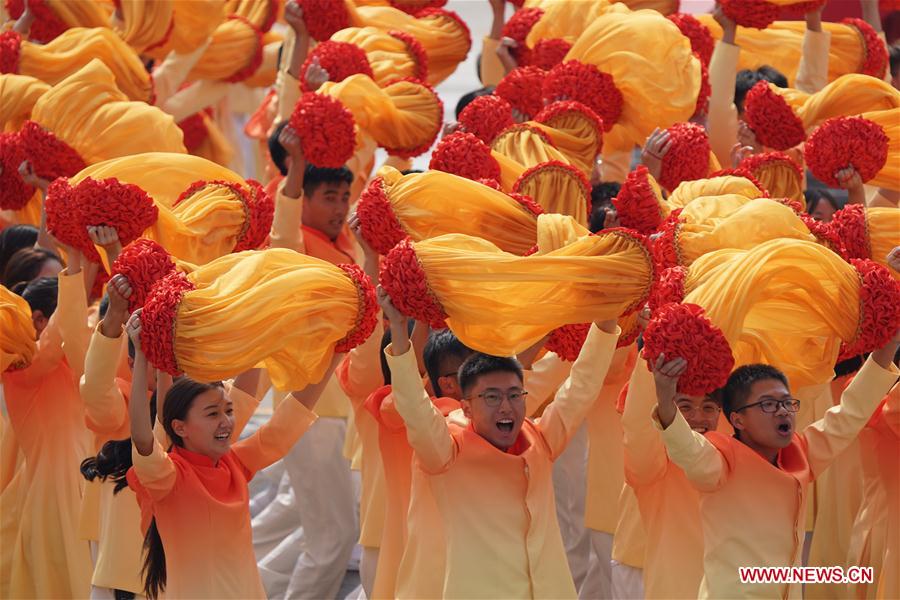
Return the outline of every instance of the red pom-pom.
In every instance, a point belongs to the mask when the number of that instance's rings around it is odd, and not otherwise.
[[[122,244],[126,245],[137,238],[149,227],[156,223],[158,216],[158,209],[153,200],[144,190],[134,184],[122,183],[114,178],[99,180],[88,177],[74,186],[74,192],[77,204],[81,206],[81,225],[83,229],[92,226],[107,226],[114,227]],[[96,253],[95,246],[91,242],[88,248],[81,248],[86,255]]]
[[[469,179],[476,180],[482,179],[495,180],[499,179],[501,174],[500,166],[491,154],[491,149],[473,134],[464,132],[457,132],[443,138],[432,153],[429,169],[450,173]]]
[[[643,165],[638,165],[636,169],[628,174],[620,189],[619,194],[612,200],[622,225],[646,235],[655,231],[665,219],[660,207],[659,198],[649,180],[649,170]]]
[[[254,52],[248,63],[228,77],[224,79],[225,82],[232,83],[238,83],[252,76],[258,70],[262,63],[264,55],[263,33],[260,29],[256,27],[246,18],[238,15],[232,14],[227,17],[227,19],[240,21],[252,29],[256,37],[256,42]]]
[[[354,74],[364,74],[372,78],[373,72],[365,52],[354,44],[329,40],[327,40],[318,44],[310,51],[306,60],[301,67],[301,90],[305,92],[310,91],[306,77],[306,72],[314,60],[318,60],[320,66],[328,72],[328,80],[334,82],[339,82]]]
[[[407,33],[396,30],[389,30],[388,34],[397,39],[401,40],[406,46],[407,51],[414,61],[416,65],[416,69],[415,78],[422,82],[427,81],[428,73],[428,57],[423,45],[414,37]]]
[[[207,138],[209,132],[201,113],[196,113],[188,117],[177,123],[178,127],[182,130],[184,145],[189,153],[194,153]]]
[[[683,35],[689,39],[692,51],[696,54],[703,65],[708,65],[710,61],[715,45],[715,41],[709,29],[695,17],[693,15],[684,13],[674,13],[666,17],[677,26]]]
[[[290,118],[290,124],[300,139],[305,158],[313,165],[328,168],[340,168],[352,157],[355,150],[356,140],[355,123],[352,113],[337,100],[330,97],[310,92],[303,94],[297,103]]]
[[[544,213],[543,208],[528,195],[512,192],[514,193],[507,194],[513,199],[524,209],[530,214],[536,217]]]
[[[0,133],[0,210],[19,210],[25,207],[34,194],[35,188],[25,183],[19,174],[18,169],[22,162],[26,160],[26,156],[20,140],[18,133]]]
[[[389,0],[391,6],[409,14],[414,16],[424,9],[431,8],[439,8],[446,5],[447,0]]]
[[[660,174],[659,183],[668,190],[674,190],[681,182],[696,180],[706,177],[709,172],[710,156],[710,145],[705,130],[702,126],[692,123],[677,123],[667,129],[670,137],[669,149],[663,157]]]
[[[526,8],[516,11],[505,24],[501,32],[501,36],[510,38],[516,42],[516,47],[512,49],[512,54],[518,65],[523,65],[530,64],[530,50],[525,41],[533,26],[540,20],[544,13],[543,9],[537,8]]]
[[[547,71],[562,63],[573,45],[561,38],[552,38],[538,41],[535,46],[527,55],[528,64],[535,66]]]
[[[544,106],[541,94],[541,85],[547,72],[536,66],[523,66],[510,71],[497,85],[494,94],[505,100],[528,120],[532,118],[540,112]]]
[[[671,303],[679,303],[683,302],[685,294],[685,282],[688,272],[686,268],[682,266],[675,266],[662,271],[660,276],[653,286],[647,303],[654,314],[661,307]]]
[[[590,322],[589,323],[573,324],[562,326],[553,330],[547,340],[545,347],[547,350],[555,353],[563,360],[569,362],[574,362],[578,357],[585,342],[591,326]]]
[[[499,191],[503,191],[497,179],[490,179],[482,178],[475,181],[490,188]]]
[[[21,37],[16,31],[8,30],[0,33],[0,73],[4,74],[9,73],[17,73],[19,65]]]
[[[643,334],[644,346],[642,355],[650,365],[654,364],[662,353],[669,360],[680,357],[687,361],[687,368],[678,381],[678,391],[684,394],[697,396],[708,394],[724,385],[734,366],[734,358],[729,344],[722,331],[706,317],[703,309],[699,305],[670,303],[659,308],[653,316]]]
[[[386,255],[381,263],[379,281],[396,306],[402,313],[420,321],[426,322],[434,329],[446,328],[445,320],[448,316],[429,286],[423,269],[415,253],[414,246],[408,238],[400,242]]]
[[[794,20],[803,19],[808,12],[821,8],[828,0],[809,0],[780,7],[778,20]]]
[[[69,28],[44,0],[29,0],[29,9],[35,17],[29,32],[29,38],[43,44],[50,42]],[[24,0],[6,0],[6,9],[12,19],[17,20],[22,14],[24,10]]]
[[[801,211],[797,213],[800,219],[811,233],[816,237],[816,241],[831,250],[847,261],[850,257],[843,241],[839,235],[830,227],[830,223],[825,223],[816,220],[801,208]]]
[[[793,170],[797,178],[802,178],[803,174],[801,167],[788,155],[782,152],[776,151],[771,151],[748,155],[740,163],[739,168],[747,171],[754,177],[758,177],[766,169],[773,166],[786,166]],[[755,180],[753,180],[756,185],[762,189],[761,185]]]
[[[871,259],[871,247],[865,208],[861,205],[848,205],[835,213],[831,222],[825,226],[831,231],[840,242],[845,250],[848,258],[861,259]]]
[[[862,39],[864,50],[864,56],[856,72],[876,77],[880,79],[884,77],[889,59],[888,51],[881,37],[866,21],[856,18],[846,18],[841,22],[857,29]]]
[[[337,266],[345,271],[357,289],[358,297],[358,311],[354,327],[347,334],[344,338],[336,343],[334,351],[338,353],[348,352],[366,341],[372,334],[377,324],[378,314],[378,304],[374,285],[369,277],[357,264],[341,264]]]
[[[46,223],[48,231],[64,245],[80,249],[90,249],[92,259],[96,262],[99,258],[82,223],[80,201],[74,187],[70,185],[67,178],[61,177],[50,183],[44,202],[44,211],[46,215]]]
[[[701,62],[701,81],[694,113],[691,118],[699,118],[707,113],[709,102],[709,98],[711,94],[711,86],[709,82],[709,73],[707,65]]]
[[[367,186],[361,194],[357,206],[356,213],[360,223],[361,234],[368,244],[376,251],[383,255],[387,254],[393,247],[408,235],[398,220],[391,206],[382,177],[376,176]]]
[[[608,130],[603,121],[590,107],[576,101],[569,100],[565,101],[556,101],[546,106],[535,116],[534,120],[539,123],[555,128],[557,123],[572,113],[576,113],[580,116],[587,119],[595,130],[597,140],[596,153],[599,154],[602,149],[603,139],[603,132]]]
[[[303,11],[304,19],[310,36],[318,42],[322,42],[329,39],[336,32],[350,26],[350,19],[344,0],[297,0]]]
[[[478,97],[468,104],[459,114],[458,121],[464,131],[474,134],[485,143],[490,145],[499,133],[514,124],[512,113],[512,105],[500,96],[488,95]]]
[[[156,282],[168,275],[176,269],[176,265],[166,250],[157,242],[144,238],[139,238],[125,247],[110,267],[112,275],[120,274],[126,277],[132,290],[132,294],[129,300],[129,310],[133,311],[143,306],[150,291]]]
[[[22,147],[33,167],[36,175],[41,178],[51,181],[58,177],[73,176],[86,167],[86,163],[71,146],[58,138],[51,132],[46,130],[34,121],[29,120],[25,122],[20,132]]]
[[[758,141],[768,147],[778,150],[786,150],[797,145],[806,138],[803,123],[784,99],[770,88],[769,81],[760,81],[746,94],[744,104],[744,119],[755,135]]]
[[[836,188],[841,186],[835,176],[837,172],[852,165],[865,183],[876,176],[887,162],[889,139],[880,125],[861,117],[835,117],[827,120],[812,133],[804,147],[804,156],[808,167],[816,177],[828,186]]]
[[[245,226],[234,248],[235,252],[260,248],[268,238],[274,218],[274,201],[266,190],[258,181],[251,179],[246,180],[250,192],[244,191],[241,197],[245,203],[246,213],[246,219]]]
[[[143,307],[141,314],[141,346],[149,362],[159,369],[173,376],[181,375],[176,356],[174,340],[177,311],[184,294],[196,288],[183,272],[175,271],[170,273],[154,285]]]
[[[585,203],[587,217],[590,218],[591,208],[591,186],[589,181],[582,171],[575,166],[559,161],[548,161],[534,166],[528,169],[520,175],[513,185],[512,192],[519,193],[535,178],[548,171],[562,172],[567,176],[574,179],[580,184]]]
[[[850,259],[851,263],[857,271],[860,281],[860,315],[857,334],[852,342],[843,344],[840,351],[839,361],[882,347],[893,338],[900,326],[900,283],[892,275],[888,268],[870,260]]]
[[[624,102],[623,96],[616,86],[612,76],[599,70],[597,67],[574,60],[570,60],[560,64],[551,69],[545,78],[542,88],[543,97],[549,104],[561,100],[574,100],[592,109],[602,121],[605,131],[609,131],[619,120]]]
[[[416,157],[428,151],[434,143],[442,128],[444,111],[443,104],[440,97],[431,85],[412,77],[406,77],[389,82],[386,87],[402,82],[409,82],[427,89],[431,96],[432,100],[436,106],[436,115],[431,131],[421,131],[422,136],[421,141],[418,145],[406,148],[382,146],[391,155],[406,159]]]
[[[659,233],[653,236],[652,240],[651,251],[656,272],[662,272],[666,269],[684,264],[678,239],[681,223],[679,218],[682,208],[673,211],[658,229]]]
[[[778,6],[763,0],[719,0],[719,4],[726,16],[742,26],[760,29],[764,29],[778,19],[780,11]]]

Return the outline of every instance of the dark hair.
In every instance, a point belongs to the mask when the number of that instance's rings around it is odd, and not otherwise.
[[[0,275],[4,272],[7,264],[14,253],[21,249],[35,246],[38,236],[38,229],[30,225],[14,225],[3,229],[0,233]]]
[[[443,397],[443,391],[440,387],[439,380],[447,367],[447,362],[455,358],[464,362],[474,351],[466,346],[448,329],[431,331],[423,350],[423,360],[426,371],[436,397]]]
[[[900,68],[900,45],[894,45],[890,46],[889,52],[890,68],[890,72],[892,76],[896,76]]]
[[[424,172],[423,170],[417,169],[409,169],[401,171],[401,175],[420,174]]]
[[[288,125],[288,121],[285,120],[278,124],[273,132],[268,138],[267,143],[271,160],[279,171],[282,176],[286,176],[288,172],[286,163],[287,151],[279,141],[279,137],[283,129]]]
[[[804,191],[804,195],[807,207],[807,213],[811,214],[816,209],[818,204],[822,201],[825,201],[829,203],[835,211],[840,210],[840,206],[838,202],[831,193],[823,189],[808,189]]]
[[[464,398],[473,387],[479,378],[484,375],[495,372],[505,372],[515,374],[520,380],[524,381],[523,371],[520,363],[515,358],[494,356],[478,352],[474,354],[465,360],[459,370],[459,382]]]
[[[777,380],[789,387],[788,379],[780,370],[770,365],[762,364],[751,364],[739,367],[731,374],[722,390],[722,403],[726,418],[730,419],[731,413],[743,406],[749,396],[753,384],[762,380]]]
[[[54,260],[62,262],[59,256],[45,249],[32,247],[26,247],[15,251],[10,257],[4,268],[2,279],[3,285],[11,290],[19,283],[28,283],[37,277],[46,262]]]
[[[605,219],[607,213],[614,209],[612,199],[617,196],[621,188],[620,184],[616,182],[602,182],[593,186],[591,192],[591,210],[589,228],[592,233],[596,233],[604,228]]]
[[[735,84],[734,103],[738,111],[742,114],[745,96],[759,81],[767,81],[781,88],[788,88],[788,83],[787,78],[780,72],[776,69],[768,65],[764,65],[754,70],[746,69],[739,71],[736,76]]]
[[[197,382],[185,376],[177,378],[166,394],[164,401],[162,415],[162,426],[175,446],[183,447],[183,439],[174,432],[171,421],[185,419],[196,398],[204,392],[224,387],[219,382],[209,384]],[[154,517],[146,534],[143,546],[146,554],[142,570],[144,581],[144,592],[147,597],[153,599],[157,598],[160,592],[165,590],[167,578],[164,547]]]
[[[455,116],[457,120],[460,114],[470,102],[481,96],[491,95],[494,90],[494,86],[486,86],[464,94],[457,103],[455,110]]]
[[[32,281],[23,287],[20,293],[29,305],[32,312],[40,310],[44,317],[49,319],[55,311],[57,307],[58,293],[58,279],[54,277],[42,277]]]
[[[349,185],[353,183],[353,173],[345,166],[338,168],[326,168],[320,167],[307,163],[304,175],[303,189],[305,197],[311,197],[319,186],[325,184],[336,184],[345,183]]]

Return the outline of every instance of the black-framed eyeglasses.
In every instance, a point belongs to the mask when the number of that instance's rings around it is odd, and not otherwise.
[[[781,405],[789,412],[795,413],[798,412],[800,405],[800,400],[793,398],[788,398],[783,400],[767,399],[747,405],[735,410],[734,412],[739,412],[752,407],[759,406],[764,413],[776,413]]]
[[[524,403],[528,393],[526,390],[515,389],[504,392],[500,390],[489,389],[477,395],[479,398],[483,399],[486,405],[492,408],[499,406],[505,397],[512,405]]]

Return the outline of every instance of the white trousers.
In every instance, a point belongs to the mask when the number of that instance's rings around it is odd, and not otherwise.
[[[591,561],[589,570],[583,585],[579,589],[579,599],[584,600],[608,600],[612,598],[611,567],[611,557],[613,542],[613,535],[609,533],[588,529],[591,546]]]
[[[588,572],[591,549],[590,538],[585,523],[586,474],[588,451],[587,427],[583,424],[576,432],[566,449],[556,460],[553,467],[553,479],[557,516],[570,570],[577,590],[582,587]]]
[[[644,592],[642,576],[642,570],[616,561],[612,561],[612,598],[615,600],[643,600],[644,596]]]

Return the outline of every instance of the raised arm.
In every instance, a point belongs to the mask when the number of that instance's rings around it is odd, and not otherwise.
[[[500,47],[503,27],[505,20],[505,10],[506,0],[489,0],[492,16],[491,29],[488,36],[484,38],[480,60],[480,72],[482,86],[496,86],[508,71],[498,53]]]
[[[229,392],[233,403],[234,415],[234,426],[232,436],[232,442],[236,442],[259,405],[257,394],[259,384],[261,369],[257,368],[251,368],[237,376],[231,384]]]
[[[155,442],[151,423],[150,402],[131,401],[129,405],[129,414],[132,444],[135,452],[142,456],[149,456],[153,450]],[[134,346],[135,352],[132,380],[131,398],[136,399],[146,395],[147,385],[147,360],[142,350],[140,337],[141,331],[140,308],[131,315],[126,324],[126,332]]]
[[[623,430],[625,469],[626,480],[633,485],[646,485],[658,479],[665,471],[667,460],[666,450],[659,431],[653,424],[652,415],[657,393],[653,375],[644,361],[639,361],[634,368],[629,382],[621,421]]]
[[[284,18],[290,27],[293,39],[286,39],[285,46],[290,45],[287,67],[279,70],[278,77],[276,84],[278,97],[278,104],[277,121],[281,122],[289,118],[300,96],[300,70],[307,56],[310,42],[308,33],[305,23],[302,9],[296,0],[291,0],[285,4]]]
[[[89,272],[81,269],[85,258],[79,251],[69,248],[67,252],[67,267],[58,277],[59,292],[56,312],[62,343],[62,348],[74,376],[79,379],[84,371],[84,362],[90,337],[90,331],[87,325],[87,296],[85,288],[85,275]]]
[[[286,177],[277,190],[275,208],[270,239],[272,248],[287,248],[305,254],[305,247],[301,230],[303,203],[303,187],[306,164],[299,137],[289,125],[284,127],[279,135],[279,141],[287,152],[288,172]]]
[[[174,51],[170,52],[159,66],[153,69],[152,75],[156,97],[156,105],[163,106],[177,91],[206,50],[211,42],[211,38],[207,38],[205,42],[187,54],[180,54]]]
[[[526,353],[525,361],[518,357],[523,367],[525,389],[529,392],[526,398],[526,416],[534,417],[541,407],[548,402],[570,375],[573,363],[562,359],[556,353],[547,353],[540,359],[536,361],[530,361]]]
[[[736,24],[722,13],[721,7],[717,5],[713,16],[723,28],[723,37],[716,45],[709,66],[709,81],[711,89],[707,121],[707,129],[712,149],[720,163],[724,165],[729,164],[732,148],[737,140],[737,115],[734,103],[734,96],[736,77],[740,48],[735,44]]]
[[[825,87],[828,83],[829,54],[831,34],[823,30],[821,24],[821,16],[824,5],[810,11],[806,15],[806,31],[804,35],[800,62],[794,84],[795,88],[807,93],[814,93]]]

